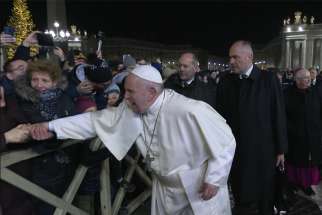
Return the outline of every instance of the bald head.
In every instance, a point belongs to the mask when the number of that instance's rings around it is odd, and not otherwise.
[[[250,42],[244,41],[236,41],[230,48],[229,53],[230,61],[230,65],[232,72],[240,74],[240,73],[244,73],[251,67],[253,59],[253,51]]]
[[[28,64],[27,62],[23,60],[17,59],[18,60],[14,60],[8,61],[4,67],[6,74],[7,78],[11,80],[16,80],[17,78],[26,74],[26,72]]]
[[[297,88],[302,89],[306,89],[310,86],[311,82],[311,78],[310,73],[307,69],[303,68],[299,68],[294,71],[294,77]]]
[[[313,67],[312,67],[308,69],[310,73],[311,77],[311,81],[315,80],[317,76],[317,70]]]
[[[192,53],[188,52],[183,54],[182,54],[180,58],[179,59],[179,75],[180,79],[184,81],[188,81],[194,78],[195,74],[199,71],[199,64],[198,60],[194,54]]]

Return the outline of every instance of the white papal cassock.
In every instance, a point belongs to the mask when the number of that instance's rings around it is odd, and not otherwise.
[[[54,130],[60,139],[70,138],[75,139],[83,139],[98,136],[117,159],[122,159],[135,141],[144,158],[146,156],[147,148],[150,142],[158,111],[162,105],[151,146],[151,154],[154,159],[151,164],[153,171],[153,182],[151,215],[158,215],[193,214],[200,215],[230,215],[231,211],[227,186],[227,181],[235,149],[235,140],[230,128],[222,117],[211,107],[206,103],[187,98],[171,90],[165,90],[154,103],[145,114],[136,114],[123,102],[119,107],[60,119],[50,122],[49,126],[50,130]],[[208,201],[202,200],[198,192],[203,181],[220,187],[217,195]]]

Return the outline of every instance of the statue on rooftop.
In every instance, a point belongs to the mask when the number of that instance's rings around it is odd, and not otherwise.
[[[291,20],[288,16],[288,19],[286,20],[286,24],[289,25]]]
[[[293,24],[301,24],[301,18],[302,12],[300,11],[298,11],[294,13],[295,19],[295,23]]]

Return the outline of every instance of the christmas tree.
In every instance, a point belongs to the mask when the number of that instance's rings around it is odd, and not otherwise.
[[[13,0],[13,3],[12,14],[9,20],[8,25],[14,28],[15,30],[16,43],[12,46],[7,49],[7,53],[8,59],[11,59],[14,55],[16,49],[18,45],[20,45],[25,38],[31,33],[34,27],[34,25],[30,11],[28,10],[27,1],[28,0]]]

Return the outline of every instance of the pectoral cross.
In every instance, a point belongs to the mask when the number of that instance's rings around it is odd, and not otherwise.
[[[146,171],[151,172],[152,170],[151,163],[154,159],[155,158],[151,157],[149,153],[147,153],[145,159],[144,158],[145,166]]]

